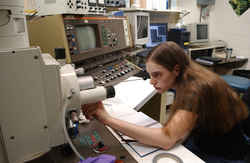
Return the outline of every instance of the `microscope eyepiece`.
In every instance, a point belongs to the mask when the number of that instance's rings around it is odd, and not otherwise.
[[[110,98],[115,97],[115,90],[113,86],[108,86],[106,87],[105,87],[107,91],[107,93],[106,98]]]

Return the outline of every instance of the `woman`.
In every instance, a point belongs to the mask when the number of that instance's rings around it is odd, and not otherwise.
[[[241,121],[247,117],[248,113],[248,109],[226,82],[222,78],[190,60],[180,46],[173,42],[165,42],[153,48],[149,53],[146,59],[146,69],[150,76],[150,82],[159,93],[163,93],[171,88],[177,90],[176,98],[170,109],[169,118],[168,122],[161,128],[151,128],[143,127],[131,124],[112,117],[106,112],[104,107],[101,102],[85,105],[82,110],[84,115],[89,119],[91,115],[102,123],[110,127],[143,143],[160,147],[164,149],[169,149],[181,138],[181,142],[191,151],[206,162],[243,162],[247,148],[247,144],[242,130]]]

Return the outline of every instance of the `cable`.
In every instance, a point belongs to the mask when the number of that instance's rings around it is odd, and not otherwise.
[[[27,16],[32,13],[37,11],[37,9],[36,9],[32,11],[25,15]],[[26,18],[26,20],[27,20],[27,19]]]
[[[75,135],[72,137],[70,138],[73,139],[74,139],[78,133],[78,126],[77,122],[75,123],[76,127]]]
[[[63,108],[62,115],[62,124],[64,133],[66,137],[66,139],[74,152],[79,158],[82,162],[84,159],[79,153],[74,146],[70,139],[66,128],[65,119],[64,119],[65,117],[66,109],[68,105],[69,100],[70,99],[66,98],[66,101]]]
[[[31,15],[26,21],[27,22],[31,21],[31,20],[35,15],[36,13],[37,15],[37,11]]]
[[[200,15],[200,23],[201,21],[202,10],[202,6],[201,4]]]

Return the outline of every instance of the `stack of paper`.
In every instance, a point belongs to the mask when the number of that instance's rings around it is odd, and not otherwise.
[[[120,117],[118,118],[120,119],[127,122],[135,124],[141,126],[153,128],[160,128],[163,126],[159,122],[151,118],[145,114],[141,112],[136,112],[136,113]],[[135,142],[127,141],[126,143],[131,146],[132,149],[141,157],[143,157],[156,151],[161,149],[161,148],[149,145],[139,142]],[[118,132],[117,132],[121,137],[124,140],[131,140],[133,139],[129,137]]]

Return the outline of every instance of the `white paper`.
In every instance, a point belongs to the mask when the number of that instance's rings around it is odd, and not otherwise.
[[[119,117],[118,118],[118,119],[141,126],[143,126],[153,128],[160,128],[164,125],[161,124],[157,121],[151,118],[145,114],[141,112],[137,112],[135,113],[130,115]],[[161,149],[161,148],[149,145],[139,142],[127,142],[136,153],[141,157],[143,157],[151,153]],[[117,133],[124,139],[127,140],[133,140],[133,139],[125,135],[120,134],[122,133]]]
[[[156,151],[161,149],[161,148],[145,144],[138,142],[129,142],[129,144],[137,154],[141,157],[143,157]]]

